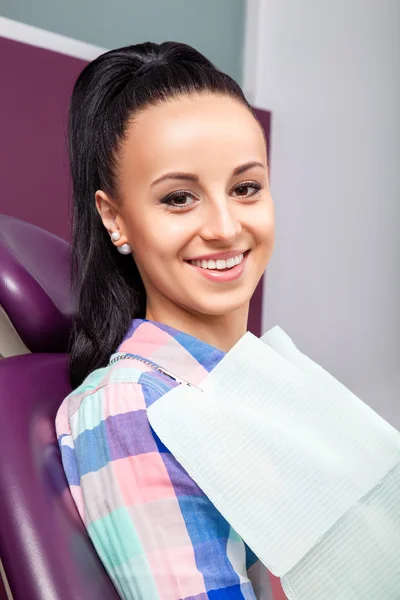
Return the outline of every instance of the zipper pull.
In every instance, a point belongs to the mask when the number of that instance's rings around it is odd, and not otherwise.
[[[196,389],[202,392],[203,392],[203,390],[195,385],[183,379],[176,376],[164,368],[159,366],[160,371],[162,372],[169,377],[174,380],[178,383],[183,384]]]

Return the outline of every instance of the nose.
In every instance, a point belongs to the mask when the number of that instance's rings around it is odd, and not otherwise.
[[[235,217],[234,213],[229,205],[229,201],[224,199],[223,201],[210,203],[209,207],[204,217],[204,222],[201,233],[201,237],[205,240],[210,241],[218,241],[231,244],[242,231],[242,226],[239,220]]]

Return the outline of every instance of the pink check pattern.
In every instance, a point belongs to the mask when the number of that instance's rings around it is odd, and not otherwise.
[[[126,600],[283,600],[285,596],[278,580],[271,575],[157,437],[147,420],[147,408],[177,383],[140,361],[125,359],[94,372],[64,400],[57,414],[56,425],[64,468],[73,498],[95,548],[121,597]],[[198,385],[223,357],[223,353],[193,337],[159,323],[136,319],[117,351],[137,356],[163,367],[180,377]]]

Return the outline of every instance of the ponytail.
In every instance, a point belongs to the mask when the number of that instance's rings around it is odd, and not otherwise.
[[[96,209],[95,192],[101,189],[111,197],[118,199],[118,184],[116,177],[119,151],[128,123],[134,114],[148,106],[156,104],[175,96],[205,92],[219,93],[233,97],[250,108],[239,85],[228,76],[220,71],[204,56],[188,45],[170,42],[161,44],[145,43],[110,51],[102,55],[85,67],[75,83],[71,101],[69,119],[69,152],[73,189],[72,238],[72,258],[71,271],[72,289],[77,308],[70,342],[70,380],[73,388],[77,387],[91,371],[106,365],[111,355],[121,342],[133,318],[144,318],[146,310],[146,294],[140,275],[132,256],[122,256],[110,242],[109,236]]]

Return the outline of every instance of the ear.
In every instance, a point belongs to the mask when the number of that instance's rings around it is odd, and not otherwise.
[[[118,241],[113,243],[117,246],[119,246],[128,242],[125,233],[123,223],[120,216],[117,204],[106,193],[99,189],[95,194],[96,207],[104,226],[110,235],[116,232],[120,233],[120,237]]]

